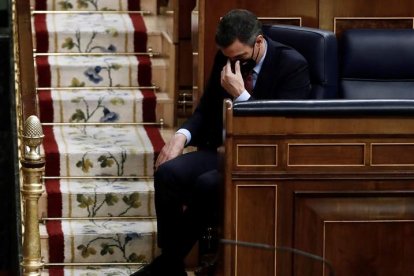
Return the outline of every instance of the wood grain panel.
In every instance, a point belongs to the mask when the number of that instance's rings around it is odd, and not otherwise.
[[[399,0],[398,2],[385,0],[368,0],[364,1],[352,0],[319,0],[319,27],[323,29],[333,30],[334,18],[337,17],[410,17],[414,16],[414,2],[411,0]]]
[[[332,135],[363,135],[361,134],[375,135],[376,137],[390,135],[401,135],[405,134],[411,136],[414,130],[413,118],[407,117],[391,117],[378,119],[374,117],[321,117],[316,118],[314,117],[264,117],[242,116],[233,121],[233,131],[241,135],[253,135],[257,136],[264,135],[283,135],[287,133],[297,135],[317,134]]]
[[[334,31],[339,38],[344,30],[351,29],[363,28],[374,29],[413,29],[414,25],[414,17],[396,18],[389,17],[375,18],[366,17],[362,18],[355,17],[351,18],[334,18]]]
[[[276,246],[276,226],[277,186],[237,186],[236,211],[236,240],[266,244]],[[275,252],[260,249],[240,247],[236,249],[236,259],[235,266],[236,275],[241,276],[261,275],[262,276],[273,276],[276,274],[275,265]],[[265,263],[265,266],[257,266],[256,263]],[[237,230],[242,228],[242,232]]]
[[[326,257],[333,261],[337,276],[353,275],[358,276],[374,275],[381,276],[397,275],[406,276],[412,275],[414,270],[414,263],[411,258],[414,254],[414,221],[344,221],[334,221],[325,223],[325,253]]]
[[[327,144],[323,143],[321,144],[288,144],[288,166],[363,166],[365,163],[364,159],[365,153],[365,144],[343,144],[339,143],[335,144]]]
[[[295,247],[324,257],[332,263],[337,275],[343,276],[354,275],[412,275],[406,273],[414,271],[414,266],[409,259],[414,253],[414,247],[411,246],[414,241],[414,200],[412,191],[386,194],[377,192],[344,193],[298,193],[295,199]],[[320,264],[314,266],[315,275],[322,275],[322,268]],[[295,265],[298,271],[303,265],[298,260]],[[401,257],[392,257],[391,253],[395,255]]]
[[[263,25],[274,25],[278,24],[287,25],[302,26],[302,18],[298,17],[259,17],[259,19]]]
[[[265,145],[259,144],[238,144],[236,151],[236,165],[240,167],[241,166],[249,166],[253,167],[262,166],[268,166],[277,167],[277,162],[278,146],[274,144]]]
[[[412,143],[401,144],[397,143],[373,143],[371,146],[371,165],[394,166],[398,166],[405,165],[414,166],[414,144]]]

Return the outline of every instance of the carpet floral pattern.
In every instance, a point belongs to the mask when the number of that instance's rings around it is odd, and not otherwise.
[[[143,15],[129,12],[140,10],[140,1],[128,0],[31,0],[36,12],[33,16],[33,24],[36,52],[35,57],[40,115],[45,136],[43,149],[46,159],[46,208],[41,212],[46,221],[47,248],[41,249],[49,255],[43,257],[49,263],[88,263],[88,266],[50,266],[46,272],[50,275],[128,275],[142,263],[148,262],[157,255],[155,210],[154,206],[153,169],[154,161],[164,143],[157,125],[155,125],[157,97],[152,85],[152,62],[150,56],[142,54],[147,51],[147,32]],[[112,267],[91,265],[95,263],[128,263],[132,264]],[[52,14],[46,11],[59,11]]]

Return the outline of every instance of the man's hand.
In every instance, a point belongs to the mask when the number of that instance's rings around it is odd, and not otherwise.
[[[241,95],[244,90],[245,90],[244,83],[241,73],[240,68],[240,61],[236,61],[235,66],[235,73],[232,73],[230,60],[228,60],[226,65],[223,68],[221,72],[221,84],[224,89],[235,98],[236,98]]]
[[[165,162],[170,160],[182,154],[186,141],[186,136],[180,133],[176,133],[170,140],[170,141],[165,144],[160,153],[156,161],[155,166],[156,169],[162,164]]]

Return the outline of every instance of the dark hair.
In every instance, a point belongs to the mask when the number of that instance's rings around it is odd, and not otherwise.
[[[262,29],[262,24],[253,13],[247,10],[239,9],[235,9],[227,13],[221,20],[218,25],[216,33],[215,40],[218,46],[224,48],[229,46],[237,39],[242,43],[250,45],[253,45],[255,40],[258,35],[263,34]]]

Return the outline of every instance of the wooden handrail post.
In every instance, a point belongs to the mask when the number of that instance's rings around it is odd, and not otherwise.
[[[17,102],[19,109],[20,109],[18,113],[21,118],[21,123],[25,121],[30,115],[39,114],[38,109],[38,105],[36,92],[35,69],[33,59],[33,45],[31,19],[31,14],[30,1],[26,0],[12,0],[13,14],[13,35],[14,49],[16,88],[17,95],[19,98]]]
[[[39,153],[39,149],[44,137],[39,119],[35,116],[30,116],[26,121],[24,125],[22,138],[24,149],[23,158],[21,159],[23,178],[23,186],[21,190],[24,204],[24,217],[23,256],[22,267],[24,276],[40,276],[44,265],[41,258],[41,251],[39,225],[38,214],[38,201],[44,190],[42,179],[45,168],[45,161]]]

